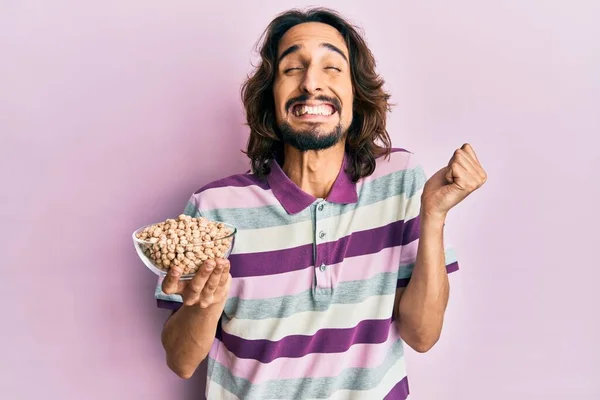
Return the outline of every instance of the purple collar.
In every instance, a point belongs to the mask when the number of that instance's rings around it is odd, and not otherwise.
[[[267,181],[274,195],[289,214],[296,214],[312,204],[317,198],[305,192],[292,182],[275,160],[271,160],[270,165],[271,170],[267,177]],[[344,204],[356,203],[358,199],[356,188],[356,184],[352,181],[351,177],[345,170],[347,163],[347,154],[345,154],[341,168],[328,196],[326,200],[333,203]]]

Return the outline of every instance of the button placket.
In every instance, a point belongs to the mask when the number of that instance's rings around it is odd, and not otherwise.
[[[324,200],[315,205],[315,243],[316,251],[315,264],[316,283],[318,288],[326,288],[330,287],[326,262],[327,262],[327,255],[323,245],[327,235],[325,226],[328,224],[321,222],[326,216],[326,205]]]
[[[326,242],[332,240],[330,228],[331,221],[328,218],[331,205],[324,200],[316,204],[315,211],[315,240],[318,250],[318,254],[315,260],[315,270],[317,287],[321,289],[332,289],[331,272],[329,263],[330,261],[329,246]]]

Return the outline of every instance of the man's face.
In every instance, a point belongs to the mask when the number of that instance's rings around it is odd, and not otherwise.
[[[302,151],[325,149],[338,143],[345,135],[352,120],[353,94],[348,50],[340,33],[334,28],[326,24],[310,22],[297,25],[286,32],[280,41],[278,51],[278,65],[273,90],[276,121],[281,133],[283,141]]]

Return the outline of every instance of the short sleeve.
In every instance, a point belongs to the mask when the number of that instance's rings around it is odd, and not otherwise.
[[[163,277],[159,277],[155,290],[155,298],[157,302],[157,307],[172,310],[176,310],[180,308],[183,303],[183,298],[179,295],[171,294],[167,294],[162,291],[162,285]],[[194,217],[199,217],[200,213],[195,200],[195,196],[192,196],[187,203],[184,209],[183,214],[188,215]]]
[[[427,177],[423,167],[415,158],[411,153],[408,164],[404,171],[403,184],[403,193],[405,197],[405,206],[401,217],[404,221],[402,229],[400,260],[397,283],[398,288],[407,286],[412,274],[415,265],[420,235],[420,222],[421,196]],[[444,231],[444,245],[446,269],[448,273],[454,272],[459,269],[458,262],[455,251]]]

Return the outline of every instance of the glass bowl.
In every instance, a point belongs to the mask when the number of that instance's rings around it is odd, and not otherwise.
[[[166,276],[171,266],[176,265],[183,266],[183,272],[180,279],[185,280],[192,279],[200,266],[206,259],[228,259],[234,246],[237,229],[233,226],[224,222],[208,220],[204,218],[193,218],[186,216],[181,216],[177,219],[169,219],[163,222],[146,225],[133,232],[132,237],[137,254],[147,268],[157,275],[162,277]],[[193,221],[200,221],[200,225],[193,229],[181,228],[180,222]],[[155,232],[157,226],[163,226],[159,233]],[[180,227],[173,228],[173,223]]]

